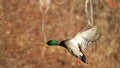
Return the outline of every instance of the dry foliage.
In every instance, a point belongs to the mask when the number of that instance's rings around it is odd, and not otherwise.
[[[120,22],[120,1],[118,0],[92,0],[93,8],[94,14],[93,12],[94,24],[98,26],[101,31],[102,35],[101,39],[96,43],[96,45],[92,44],[88,47],[86,51],[86,55],[88,62],[88,64],[81,63],[83,64],[79,65],[78,65],[76,61],[76,58],[71,55],[66,49],[58,46],[56,47],[46,47],[44,57],[41,56],[43,46],[40,46],[43,44],[44,40],[42,29],[41,24],[42,26],[42,14],[40,11],[39,6],[38,4],[39,0],[34,0],[36,1],[30,0],[0,0],[0,68],[120,68],[120,64],[119,66],[120,60],[120,26],[119,28]],[[51,0],[51,6],[55,8],[57,12],[60,16],[62,21],[58,22],[60,21],[57,14],[56,16],[55,11],[50,8],[45,17],[45,24],[46,26],[44,28],[47,36],[46,38],[47,40],[52,39],[62,40],[64,39],[71,38],[78,32],[83,30],[87,26],[88,22],[87,17],[85,11],[85,0]]]

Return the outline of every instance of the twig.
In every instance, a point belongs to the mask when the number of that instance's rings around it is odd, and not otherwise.
[[[85,3],[85,10],[88,21],[89,26],[90,24],[90,22],[88,10],[88,6],[89,0],[86,0]]]
[[[88,21],[88,25],[93,26],[94,25],[93,22],[93,9],[92,0],[86,0],[85,3],[85,10],[87,17]],[[88,4],[90,1],[90,13],[89,15],[88,8]]]
[[[42,14],[42,15],[46,15],[46,13],[47,13],[49,9],[51,4],[51,0],[39,0],[39,4],[40,10]],[[42,8],[46,8],[45,12],[44,13]]]
[[[45,15],[43,15],[42,24],[42,31],[44,40],[44,44],[46,42],[46,38],[45,25]],[[45,50],[47,48],[43,47],[42,56],[44,56]]]
[[[93,26],[94,25],[93,18],[93,5],[92,0],[90,0],[90,13],[91,25]]]
[[[39,0],[39,6],[43,17],[42,22],[42,30],[44,41],[45,44],[46,42],[46,38],[45,25],[45,16],[49,9],[50,8],[51,0]],[[43,47],[42,56],[43,57],[45,53],[45,49],[47,48]],[[46,9],[44,13],[42,8],[46,8]]]

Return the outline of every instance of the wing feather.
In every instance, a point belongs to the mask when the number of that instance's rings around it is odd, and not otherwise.
[[[77,42],[82,48],[84,50],[88,44],[89,45],[92,41],[93,42],[100,38],[100,33],[97,27],[96,26],[92,27],[92,28],[82,32],[77,33],[73,39],[77,41]]]

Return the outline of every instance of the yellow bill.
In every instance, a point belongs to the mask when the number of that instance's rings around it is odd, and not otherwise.
[[[44,44],[41,45],[43,46],[48,46],[46,43]]]

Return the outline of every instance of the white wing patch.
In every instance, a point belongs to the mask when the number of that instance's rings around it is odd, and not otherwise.
[[[99,32],[97,27],[95,25],[94,27],[85,31],[81,32],[80,32],[77,34],[76,35],[73,39],[74,41],[75,39],[77,43],[78,43],[82,50],[85,50],[86,46],[90,44],[92,42],[97,41],[95,40],[99,39],[100,35],[100,32]]]

